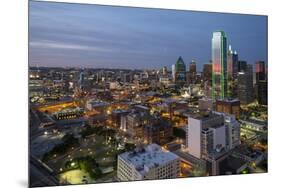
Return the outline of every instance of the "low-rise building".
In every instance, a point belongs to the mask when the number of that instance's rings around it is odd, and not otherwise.
[[[144,128],[144,141],[147,143],[156,143],[161,145],[166,143],[170,140],[173,135],[173,132],[172,127],[168,122],[164,121],[160,121],[154,124],[146,125]]]
[[[123,153],[118,156],[117,175],[118,179],[122,181],[147,180],[158,179],[178,178],[180,174],[180,158],[175,154],[166,150],[163,150],[159,145],[155,144],[151,144],[141,149],[136,149],[133,151]]]
[[[234,114],[236,118],[240,118],[240,101],[237,99],[219,99],[217,100],[216,101],[216,110],[217,112],[221,112],[229,114]]]

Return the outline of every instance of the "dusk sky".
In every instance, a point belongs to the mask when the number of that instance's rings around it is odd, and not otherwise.
[[[175,63],[178,57],[182,56],[184,61],[187,65],[193,60],[197,61],[199,70],[201,70],[203,64],[208,62],[211,58],[211,44],[212,32],[218,30],[222,30],[226,32],[228,45],[231,44],[232,48],[238,52],[240,60],[245,60],[249,63],[253,63],[258,60],[262,60],[267,62],[267,17],[263,16],[244,15],[234,14],[210,13],[187,11],[122,7],[103,6],[95,5],[40,2],[30,2],[29,29],[29,66],[76,67],[105,68],[156,69],[166,66],[171,70],[171,65]]]

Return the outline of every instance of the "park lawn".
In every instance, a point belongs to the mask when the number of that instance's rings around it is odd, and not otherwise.
[[[93,180],[90,178],[88,173],[81,171],[83,170],[76,169],[74,170],[67,171],[61,174],[60,175],[60,179],[61,181],[65,181],[71,184],[83,184],[82,180],[85,179],[89,182],[87,183],[93,183]],[[85,177],[85,178],[82,177],[86,176]]]

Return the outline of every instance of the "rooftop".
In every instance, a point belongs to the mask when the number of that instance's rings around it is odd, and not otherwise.
[[[216,118],[223,116],[217,113],[215,113],[211,111],[203,111],[205,112],[198,113],[194,113],[190,115],[191,118],[200,120],[204,121]]]
[[[118,156],[121,157],[121,158],[131,165],[133,165],[136,170],[143,174],[146,172],[146,169],[150,169],[162,165],[179,158],[179,157],[171,152],[162,149],[159,145],[155,144],[151,144],[141,149],[135,149],[134,151],[128,152],[123,153]]]
[[[87,102],[92,105],[93,107],[106,106],[110,104],[108,103],[103,101],[95,100],[91,100]]]
[[[226,98],[222,99],[217,99],[217,101],[222,102],[233,102],[231,103],[236,102],[240,102],[239,99],[235,98]]]

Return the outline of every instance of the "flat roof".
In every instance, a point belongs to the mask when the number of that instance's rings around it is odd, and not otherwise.
[[[143,148],[138,150],[136,149],[133,151],[123,153],[118,156],[130,164],[134,166],[136,170],[143,174],[144,172],[145,174],[145,168],[149,169],[155,167],[160,166],[176,159],[180,158],[175,154],[166,150],[163,150],[159,145],[155,144],[150,144]]]
[[[224,102],[240,102],[240,100],[236,98],[225,98],[223,99],[217,99],[217,101]]]
[[[220,114],[214,113],[212,111],[208,111],[204,113],[198,113],[192,114],[188,117],[190,117],[194,119],[203,120],[201,121],[207,120],[218,117],[222,116]]]

